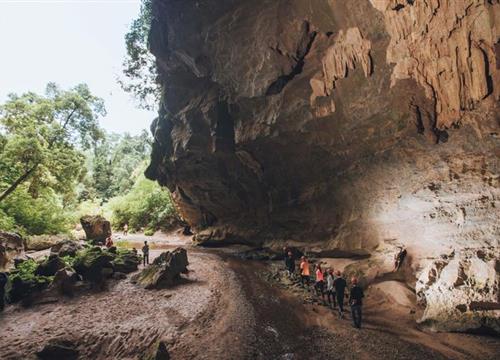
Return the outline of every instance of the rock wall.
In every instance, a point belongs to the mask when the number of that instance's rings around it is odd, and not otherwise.
[[[189,1],[154,0],[150,45],[159,65],[163,94],[160,114],[151,127],[156,141],[147,175],[172,191],[183,216],[196,232],[195,240],[208,244],[240,242],[259,244],[266,243],[295,242],[327,250],[368,251],[380,272],[390,271],[397,245],[407,247],[419,300],[426,309],[422,320],[438,329],[459,330],[484,327],[500,331],[499,297],[500,139],[500,3],[496,0],[253,0],[209,0]]]

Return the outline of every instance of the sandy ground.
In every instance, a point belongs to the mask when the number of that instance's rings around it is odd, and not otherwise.
[[[150,241],[153,258],[165,249],[182,245],[188,248],[190,274],[179,286],[165,290],[145,290],[130,283],[129,279],[110,283],[106,291],[98,293],[88,291],[84,295],[50,304],[38,305],[28,309],[10,305],[0,317],[0,359],[36,359],[35,352],[51,339],[68,339],[77,344],[81,359],[150,359],[159,340],[167,342],[171,359],[447,359],[496,359],[500,353],[500,339],[461,334],[432,334],[419,330],[415,323],[415,314],[410,313],[415,301],[413,293],[397,281],[384,281],[370,287],[366,301],[364,329],[359,330],[352,327],[349,318],[340,320],[334,311],[322,305],[304,305],[300,293],[291,291],[269,281],[266,277],[270,270],[282,264],[244,261],[232,256],[228,250],[207,250],[190,247],[188,237],[173,234],[150,237],[130,235],[118,241],[129,247],[141,248],[143,240]],[[351,260],[338,259],[337,268],[347,265]]]

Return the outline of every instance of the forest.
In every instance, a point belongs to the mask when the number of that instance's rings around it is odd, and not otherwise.
[[[62,89],[54,83],[49,83],[44,94],[28,93],[10,95],[5,103],[0,106],[0,230],[14,231],[24,235],[55,234],[69,234],[83,215],[100,214],[110,219],[115,230],[127,223],[132,231],[143,231],[151,233],[158,229],[169,226],[176,218],[176,211],[170,194],[156,183],[145,178],[143,174],[149,158],[152,140],[146,129],[138,135],[108,133],[99,126],[99,120],[107,114],[103,100],[93,95],[87,85],[81,84],[69,89]]]
[[[99,123],[106,117],[106,108],[103,100],[93,94],[85,82],[64,90],[54,83],[48,83],[43,94],[29,92],[22,94],[10,94],[8,98],[0,107],[0,230],[17,232],[22,235],[59,234],[70,234],[82,215],[102,215],[111,220],[113,228],[118,229],[127,223],[131,231],[142,231],[150,235],[156,230],[169,228],[179,220],[171,194],[156,183],[145,178],[144,174],[151,150],[152,138],[145,129],[139,135],[107,133]],[[143,0],[138,17],[131,23],[125,38],[126,55],[122,65],[123,78],[117,79],[123,90],[135,98],[137,107],[153,110],[159,95],[159,87],[156,77],[156,66],[153,56],[148,52],[147,38],[151,22],[151,1]]]

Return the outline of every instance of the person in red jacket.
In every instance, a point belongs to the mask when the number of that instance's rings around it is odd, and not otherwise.
[[[109,236],[106,241],[105,245],[108,249],[112,247],[113,247],[114,244],[111,236]]]

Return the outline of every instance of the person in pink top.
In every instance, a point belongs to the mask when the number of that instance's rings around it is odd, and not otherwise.
[[[316,270],[315,274],[316,278],[315,287],[317,294],[322,297],[323,303],[325,304],[324,282],[324,274],[320,264],[316,264]]]

